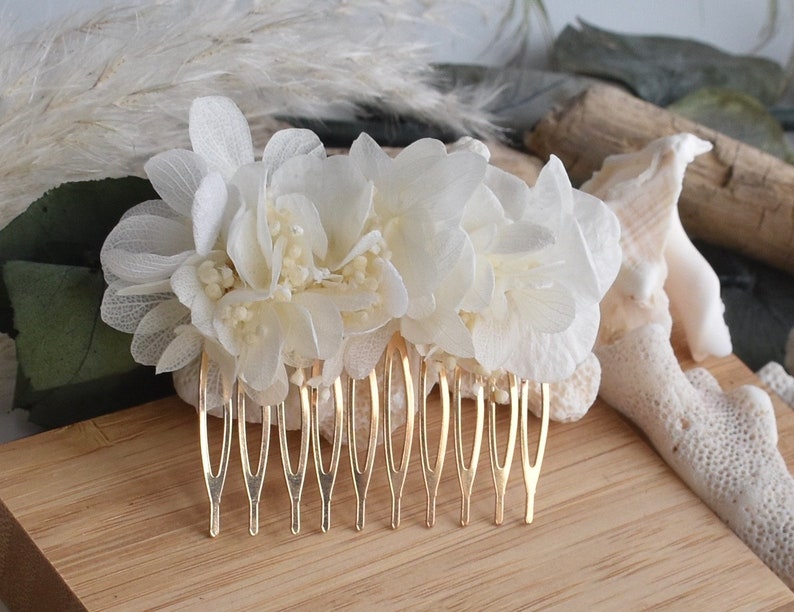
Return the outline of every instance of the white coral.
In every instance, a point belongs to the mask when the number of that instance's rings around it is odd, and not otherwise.
[[[774,411],[769,396],[756,386],[743,386],[725,393],[711,374],[700,368],[684,373],[679,366],[665,330],[660,325],[647,325],[631,331],[612,345],[598,347],[597,353],[602,365],[601,397],[640,427],[663,458],[692,489],[790,588],[794,588],[794,480],[777,448],[777,432]]]

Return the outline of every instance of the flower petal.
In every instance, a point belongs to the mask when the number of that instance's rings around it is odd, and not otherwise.
[[[175,330],[178,326],[190,324],[190,311],[181,304],[175,298],[161,303],[149,311],[141,320],[135,331],[131,344],[131,353],[136,362],[146,365],[156,366],[166,347],[174,340]]]
[[[180,149],[174,149],[156,155],[145,164],[144,169],[155,190],[172,209],[181,215],[186,217],[190,216],[194,196],[202,180],[207,173],[207,165],[203,158],[191,151]]]
[[[122,280],[108,286],[104,294],[100,309],[101,317],[104,322],[115,329],[127,333],[133,333],[144,316],[160,303],[173,297],[171,293],[158,293],[129,296],[120,296],[118,291],[126,285]]]
[[[209,170],[219,172],[225,180],[230,181],[239,167],[254,162],[254,155],[250,131],[246,119],[236,105],[229,98],[218,96],[199,97],[192,103],[189,114],[189,135],[193,150],[206,160]]]
[[[177,331],[176,336],[163,352],[156,365],[156,373],[169,372],[181,369],[189,364],[197,358],[201,353],[204,339],[192,326],[184,326]]]
[[[226,184],[219,173],[209,173],[202,181],[195,195],[192,208],[193,234],[196,251],[201,255],[207,255],[214,247],[222,226],[227,199],[227,193]]]
[[[325,158],[325,149],[318,136],[312,130],[292,128],[278,131],[270,138],[263,152],[262,160],[271,174],[289,159],[303,155]]]

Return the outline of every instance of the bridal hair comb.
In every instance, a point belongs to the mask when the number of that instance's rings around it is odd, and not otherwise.
[[[399,527],[402,491],[408,469],[414,434],[415,393],[404,340],[396,334],[386,348],[382,389],[378,389],[376,371],[371,371],[366,381],[370,387],[369,433],[363,467],[359,464],[355,425],[356,379],[348,378],[345,396],[339,376],[331,384],[334,409],[332,452],[327,468],[323,463],[318,414],[319,390],[309,386],[308,377],[299,386],[301,419],[299,460],[297,467],[292,466],[289,454],[283,402],[277,406],[277,423],[283,473],[291,503],[291,530],[295,535],[301,530],[300,504],[307,471],[310,445],[322,504],[321,528],[324,533],[331,527],[331,500],[340,465],[343,430],[347,433],[351,475],[357,501],[356,530],[363,530],[368,487],[374,466],[379,423],[383,424],[386,469],[391,495],[391,528]],[[533,522],[535,494],[546,444],[549,419],[549,384],[541,383],[541,421],[533,460],[528,435],[528,382],[509,375],[509,431],[503,455],[499,450],[497,440],[495,381],[476,384],[476,423],[470,457],[465,457],[463,447],[461,368],[455,368],[453,391],[451,397],[445,371],[441,368],[437,377],[441,424],[436,446],[435,461],[431,463],[427,422],[428,400],[428,362],[423,360],[420,366],[418,402],[420,455],[427,498],[426,523],[429,528],[435,525],[436,498],[445,458],[450,419],[453,423],[457,471],[461,495],[460,525],[469,524],[471,496],[479,458],[487,405],[491,472],[495,491],[494,523],[500,526],[504,522],[505,497],[517,436],[520,440],[523,477],[526,495],[524,519],[527,524]],[[218,468],[212,473],[207,423],[206,385],[208,358],[205,352],[201,364],[199,413],[201,456],[210,504],[210,534],[214,537],[220,532],[220,504],[232,448],[233,418],[237,414],[239,446],[249,505],[249,533],[254,536],[258,533],[260,498],[267,465],[269,438],[270,408],[260,406],[263,427],[256,471],[251,470],[245,424],[246,396],[239,383],[224,404],[222,446]],[[404,436],[399,462],[395,457],[391,426],[393,371],[395,367],[401,370],[406,399]]]
[[[173,149],[154,156],[144,168],[161,200],[146,201],[128,210],[104,242],[101,259],[107,285],[100,314],[111,327],[132,334],[131,352],[136,361],[173,374],[178,393],[199,410],[201,454],[211,511],[210,533],[218,534],[220,501],[230,461],[235,416],[250,512],[250,531],[255,534],[268,457],[270,421],[275,419],[294,532],[300,530],[300,508],[311,450],[320,491],[323,531],[331,527],[331,497],[340,469],[345,437],[358,504],[356,527],[362,529],[378,439],[382,435],[392,504],[391,526],[398,526],[417,413],[422,470],[427,492],[427,524],[432,526],[451,422],[461,497],[461,524],[467,523],[486,419],[495,495],[495,523],[504,521],[506,488],[518,436],[521,447],[527,522],[532,521],[534,496],[545,445],[549,414],[549,385],[540,383],[540,438],[533,461],[529,456],[528,381],[563,382],[590,355],[598,329],[599,302],[615,277],[621,262],[618,220],[600,200],[572,188],[561,162],[552,156],[533,187],[490,164],[488,147],[474,139],[463,139],[449,146],[432,139],[421,139],[391,157],[366,134],[357,137],[348,154],[328,155],[318,137],[309,130],[287,129],[274,134],[257,160],[246,118],[230,99],[213,96],[194,100],[188,121],[192,150]],[[223,417],[222,446],[216,470],[210,458],[209,414]],[[464,457],[462,404],[465,396],[474,399],[471,452]],[[263,423],[257,463],[251,462],[245,420]],[[300,449],[292,462],[286,429],[299,421]],[[498,444],[496,413],[510,412],[506,444]],[[439,436],[430,441],[429,414],[439,406]],[[332,451],[322,459],[321,421]]]

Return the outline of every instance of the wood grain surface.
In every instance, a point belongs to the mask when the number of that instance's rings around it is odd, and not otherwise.
[[[196,412],[174,397],[0,446],[0,596],[13,610],[278,609],[370,609],[376,604],[383,609],[633,609],[660,607],[711,609],[773,609],[794,606],[794,596],[667,467],[630,424],[600,400],[580,423],[551,425],[532,526],[524,525],[520,453],[516,453],[507,496],[504,526],[492,525],[494,498],[486,443],[481,457],[468,528],[459,528],[460,496],[450,442],[441,483],[435,528],[425,527],[425,497],[416,442],[411,461],[399,530],[389,529],[390,500],[381,451],[368,498],[367,526],[355,532],[355,497],[345,461],[333,498],[331,531],[321,534],[319,494],[313,472],[307,476],[301,534],[294,536],[289,531],[289,506],[274,432],[263,496],[260,533],[252,538],[247,531],[247,507],[239,456],[234,452],[222,504],[220,536],[208,537],[208,503],[202,477]],[[754,381],[753,375],[734,357],[708,362],[709,368],[728,387]],[[790,465],[794,464],[794,416],[778,401],[781,449]],[[221,438],[215,421],[212,439]]]

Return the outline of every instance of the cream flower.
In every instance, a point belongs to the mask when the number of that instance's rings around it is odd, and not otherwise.
[[[439,345],[446,351],[471,354],[471,340],[458,315],[459,306],[470,281],[469,264],[470,254],[466,250],[466,235],[460,226],[463,206],[484,178],[487,162],[481,155],[465,150],[449,153],[440,141],[424,138],[408,146],[394,158],[389,157],[369,136],[363,134],[351,145],[350,156],[374,186],[372,225],[380,231],[390,252],[391,260],[405,285],[409,300],[407,312],[400,319],[399,330],[406,340],[415,344]]]
[[[159,371],[173,371],[196,359],[204,345],[229,379],[239,378],[255,398],[267,404],[281,401],[287,392],[287,367],[303,367],[318,359],[326,361],[326,378],[334,378],[342,368],[344,351],[343,337],[372,333],[406,312],[409,300],[402,279],[391,262],[380,231],[370,228],[373,187],[347,156],[327,157],[318,136],[306,130],[284,130],[271,137],[260,162],[254,159],[251,137],[245,118],[230,100],[218,97],[196,99],[191,109],[189,129],[193,151],[168,151],[150,160],[145,170],[163,200],[134,208],[108,237],[102,254],[109,285],[102,314],[111,325],[134,333],[133,354],[139,361],[157,365]],[[365,360],[374,364],[379,354]]]
[[[107,238],[101,255],[108,285],[102,307],[103,319],[117,329],[133,333],[132,352],[136,360],[166,372],[194,366],[203,349],[217,366],[210,393],[218,402],[228,390],[222,381],[239,380],[258,403],[272,405],[283,400],[306,366],[323,361],[322,383],[328,384],[342,372],[362,379],[376,366],[391,335],[398,332],[427,356],[450,358],[474,372],[498,375],[509,371],[534,380],[553,381],[568,376],[590,351],[598,325],[598,302],[617,272],[620,261],[617,220],[600,201],[572,189],[560,162],[552,158],[532,190],[517,178],[488,165],[484,144],[470,140],[448,151],[440,141],[421,139],[391,159],[368,135],[358,137],[349,154],[328,157],[318,137],[308,130],[287,129],[273,135],[257,162],[247,121],[232,101],[221,97],[198,98],[190,109],[189,130],[192,150],[169,150],[151,159],[144,168],[161,198],[130,209]]]
[[[551,382],[568,377],[591,351],[599,325],[598,303],[616,276],[620,264],[619,226],[615,217],[601,201],[572,188],[560,160],[553,156],[541,173],[534,188],[529,188],[522,180],[490,166],[484,182],[467,204],[462,222],[475,254],[475,276],[469,292],[464,300],[462,316],[472,334],[476,367],[488,373],[511,372],[528,379]]]

